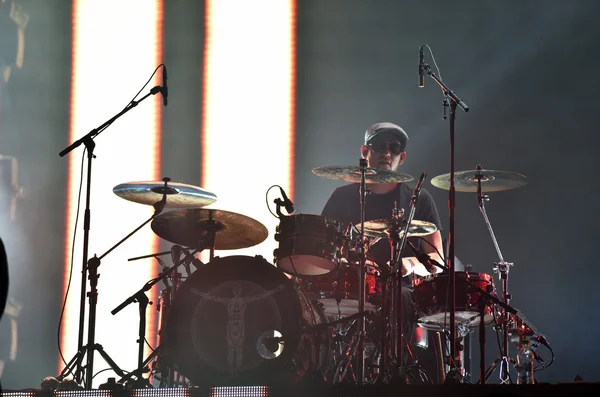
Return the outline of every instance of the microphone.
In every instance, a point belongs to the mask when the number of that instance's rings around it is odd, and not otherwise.
[[[173,245],[171,249],[171,256],[172,260],[175,265],[179,264],[182,251],[182,247],[179,245]]]
[[[419,54],[418,75],[419,77],[418,82],[418,87],[424,87],[424,54],[423,50],[424,46],[422,45],[419,50]]]
[[[427,175],[424,171],[420,177],[416,185],[411,198],[409,206],[410,207],[414,206],[420,195],[423,183]]]
[[[161,89],[161,91],[163,99],[163,104],[166,108],[167,107],[168,103],[168,95],[167,74],[167,70],[165,65],[163,63],[162,74],[162,79],[163,83]]]
[[[284,201],[283,204],[285,209],[288,214],[291,214],[295,211],[293,202],[288,198],[285,192],[282,187],[279,186],[280,191]]]

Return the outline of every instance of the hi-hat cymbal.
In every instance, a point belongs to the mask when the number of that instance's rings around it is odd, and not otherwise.
[[[359,183],[361,180],[361,171],[359,166],[325,166],[314,168],[312,171],[315,175],[331,179],[340,180],[352,183]],[[366,168],[365,175],[365,179],[367,183],[393,183],[408,182],[414,179],[412,176],[392,171],[379,170],[372,168]]]
[[[217,200],[217,196],[213,193],[196,186],[180,183],[170,182],[167,184],[165,208],[196,208],[206,206],[213,203]],[[163,181],[145,181],[141,182],[132,182],[120,184],[114,187],[113,192],[118,196],[124,199],[134,202],[148,205],[152,205],[161,200],[165,191],[165,185]]]
[[[390,219],[376,219],[378,220],[365,221],[364,225],[365,233],[368,237],[387,237],[390,231],[394,225],[394,221]],[[434,233],[438,230],[436,225],[429,222],[417,220],[413,220],[410,225],[408,231],[408,237],[423,237]]]
[[[523,175],[517,173],[504,171],[495,170],[475,169],[476,170],[459,171],[454,173],[454,180],[455,190],[459,192],[477,192],[478,186],[478,178],[481,177],[481,188],[482,192],[494,192],[514,189],[523,186],[527,184],[527,178]],[[450,174],[443,174],[433,178],[431,181],[432,185],[441,189],[450,190]]]
[[[267,228],[260,222],[250,217],[232,212],[215,209],[193,208],[169,211],[158,216],[151,223],[152,230],[160,237],[172,243],[194,248],[205,246],[207,237],[213,230],[215,233],[215,250],[222,250],[238,249],[251,247],[264,241],[268,235]]]

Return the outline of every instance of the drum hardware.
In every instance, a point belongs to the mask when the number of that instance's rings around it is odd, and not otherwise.
[[[151,303],[145,293],[151,289],[156,284],[162,280],[166,281],[167,277],[176,272],[177,268],[186,261],[192,259],[196,253],[201,250],[195,249],[186,254],[184,258],[180,259],[172,266],[159,274],[159,276],[147,282],[141,289],[121,303],[121,304],[111,311],[111,315],[115,315],[131,303],[139,302],[139,333],[137,342],[139,346],[138,353],[138,366],[136,370],[130,372],[126,375],[121,375],[122,377],[118,383],[124,383],[133,377],[137,377],[134,383],[134,388],[144,388],[150,385],[148,379],[143,378],[142,374],[149,371],[148,364],[160,353],[157,347],[145,361],[144,358],[144,347],[146,331],[146,314],[147,306]]]
[[[95,343],[95,333],[96,313],[98,293],[97,287],[99,275],[98,270],[102,259],[128,239],[134,234],[148,223],[154,220],[163,210],[167,200],[168,183],[171,179],[168,177],[163,177],[163,192],[162,199],[154,203],[154,214],[98,258],[96,255],[88,260],[83,275],[89,274],[88,278],[90,283],[89,303],[90,309],[88,321],[88,341],[87,345],[81,347],[73,358],[65,367],[57,379],[61,382],[72,370],[73,366],[77,368],[75,376],[75,381],[79,383],[82,369],[81,364],[84,356],[87,352],[87,361],[85,366],[86,376],[84,388],[91,389],[93,377],[93,360],[94,352],[98,351],[104,359],[115,372],[118,376],[125,377],[124,373],[114,361],[104,350],[100,344]],[[86,235],[84,238],[84,257],[87,257],[87,244],[88,238],[87,234],[89,227],[89,190],[86,205],[87,209],[86,212],[87,216],[85,229]],[[93,148],[94,144],[90,137],[90,141],[86,145],[90,153]],[[91,175],[91,171],[88,167],[88,189]],[[80,325],[83,318],[84,312],[80,311]],[[83,290],[85,293],[85,279],[83,279]],[[144,297],[139,297],[140,301],[144,301]],[[91,158],[88,166],[91,167]],[[65,149],[64,153],[71,150]],[[144,344],[142,340],[139,344]]]

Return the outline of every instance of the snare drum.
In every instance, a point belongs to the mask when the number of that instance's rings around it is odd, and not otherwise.
[[[302,282],[309,297],[320,302],[327,317],[332,320],[352,315],[359,312],[359,273],[357,268],[338,268],[326,275],[310,277],[303,277]],[[377,276],[374,272],[370,271],[366,274],[366,295],[365,310],[375,310],[375,305],[379,304],[381,291]]]
[[[451,303],[449,293],[449,273],[443,273],[433,274],[414,280],[414,295],[419,314],[419,322],[422,327],[432,330],[440,331],[448,328],[450,316],[449,310]],[[455,324],[471,328],[480,326],[479,305],[480,293],[469,289],[463,280],[467,278],[472,284],[491,294],[496,295],[493,277],[487,274],[472,272],[455,272],[455,284],[456,292],[455,299],[456,303]],[[487,327],[494,322],[493,308],[488,305],[484,311],[484,323]]]
[[[344,242],[343,234],[340,223],[323,216],[305,214],[282,216],[274,238],[279,242],[279,246],[274,253],[274,261],[280,269],[291,274],[303,276],[313,276],[326,274],[335,268]]]

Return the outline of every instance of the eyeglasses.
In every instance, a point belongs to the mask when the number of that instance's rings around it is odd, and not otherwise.
[[[378,142],[376,141],[368,145],[373,151],[378,152],[384,152],[387,150],[389,150],[391,154],[395,155],[399,155],[400,154],[404,151],[403,147],[400,143],[394,142],[390,143],[382,142]]]

